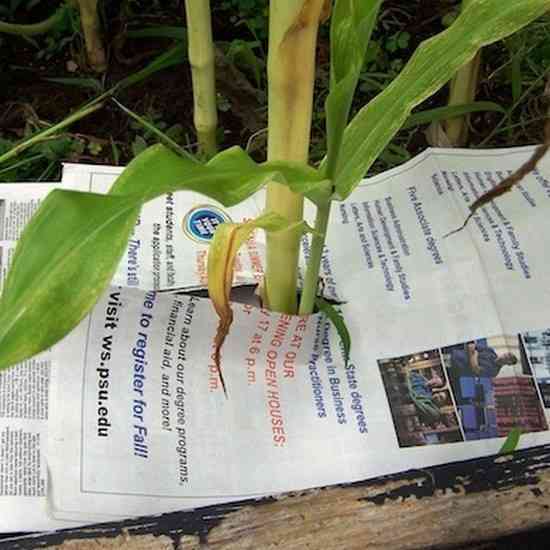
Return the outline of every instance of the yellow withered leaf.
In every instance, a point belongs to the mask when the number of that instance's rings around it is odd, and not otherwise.
[[[241,223],[225,223],[218,225],[208,252],[208,284],[209,296],[219,317],[219,323],[215,339],[215,348],[214,359],[224,391],[225,393],[226,389],[220,366],[221,349],[233,321],[233,313],[230,303],[230,293],[232,286],[235,260],[239,249],[256,229],[262,229],[268,232],[289,231],[295,231],[301,234],[313,231],[306,222],[290,222],[279,214],[268,212],[261,215],[256,219]]]

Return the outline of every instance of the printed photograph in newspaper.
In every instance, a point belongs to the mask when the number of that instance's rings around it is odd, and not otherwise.
[[[523,434],[549,430],[543,406],[548,406],[550,399],[550,372],[549,367],[550,331],[520,335],[503,335],[478,339],[442,348],[379,361],[379,367],[388,399],[399,445],[405,447],[505,437],[512,429],[519,428]],[[534,378],[530,361],[536,365]]]
[[[400,447],[405,447],[464,441],[460,427],[456,408],[453,402],[450,386],[445,376],[440,350],[436,349],[380,361],[378,362],[389,404]]]
[[[539,331],[530,331],[522,334],[522,339],[527,356],[532,369],[535,380],[542,399],[543,405],[545,409],[550,409],[550,328]],[[550,411],[546,411],[548,415]]]
[[[513,428],[519,428],[524,433],[543,431],[548,429],[540,398],[533,380],[532,372],[519,335],[501,335],[496,337],[484,338],[448,347],[441,349],[445,365],[459,411],[459,415],[466,441],[506,436]]]

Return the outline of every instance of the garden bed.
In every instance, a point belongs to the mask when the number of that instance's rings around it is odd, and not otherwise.
[[[155,26],[184,26],[184,15],[179,1],[128,0],[120,3],[105,3],[102,14],[109,22],[105,37],[110,63],[106,74],[98,75],[88,70],[77,25],[63,30],[54,36],[36,37],[34,45],[18,37],[0,35],[0,59],[3,83],[0,87],[0,151],[5,150],[28,133],[59,121],[95,96],[146,66],[175,42],[167,38],[130,38],[129,31]],[[543,97],[550,51],[546,38],[550,20],[543,18],[505,42],[484,49],[478,99],[497,102],[505,113],[483,112],[471,116],[470,147],[516,146],[541,142],[542,122],[547,104]],[[257,69],[263,75],[266,59],[266,1],[247,2],[235,0],[219,3],[213,15],[214,35],[219,44],[218,70],[218,99],[221,146],[247,145],[259,161],[265,157],[266,86],[263,76],[257,81]],[[102,109],[75,123],[62,135],[27,152],[23,159],[31,159],[17,169],[0,173],[0,181],[58,180],[62,161],[124,165],[147,144],[155,142],[154,136],[132,121],[114,103],[108,102]],[[415,0],[404,6],[401,1],[387,0],[355,101],[357,107],[364,104],[392,80],[420,41],[440,31],[458,2],[447,0]],[[166,131],[181,145],[196,150],[192,117],[192,89],[188,64],[183,64],[163,70],[119,93],[117,97],[124,105]],[[325,142],[323,106],[328,86],[328,29],[326,24],[321,33],[318,50],[317,99],[313,122],[312,160],[320,161]],[[373,171],[382,171],[402,162],[427,147],[426,124],[401,131],[376,164]],[[27,12],[24,1],[11,17],[19,22],[34,22],[46,16],[59,2],[50,0]],[[417,110],[446,105],[448,93],[444,89]],[[253,59],[233,54],[240,40],[251,45]],[[67,80],[52,83],[51,78]]]
[[[182,548],[196,548],[207,538],[210,545],[222,548],[235,543],[244,533],[253,548],[286,540],[290,545],[306,544],[308,537],[326,538],[325,548],[335,547],[341,539],[390,547],[413,548],[483,540],[528,527],[533,528],[546,521],[546,447],[520,453],[503,465],[502,458],[485,459],[418,472],[300,495],[282,501],[275,499],[213,507],[205,511],[176,514],[154,521],[130,522],[108,526],[98,533],[124,543],[127,531],[165,536],[168,549],[175,539]],[[3,38],[0,47],[4,83],[0,98],[0,154],[22,138],[58,121],[104,91],[132,77],[175,44],[172,36],[184,23],[180,2],[130,1],[103,7],[103,19],[110,21],[105,38],[109,59],[107,73],[99,75],[87,68],[77,24],[72,23],[58,33],[26,42],[19,38]],[[495,102],[500,110],[475,113],[470,120],[470,147],[500,147],[539,143],[548,106],[545,91],[550,51],[545,41],[550,20],[541,19],[505,42],[484,49],[477,99]],[[264,74],[266,54],[265,2],[221,1],[214,11],[214,32],[217,39],[218,108],[220,113],[219,140],[223,148],[236,144],[245,146],[257,161],[265,159],[266,89]],[[53,137],[27,150],[12,166],[0,169],[0,181],[58,180],[61,161],[123,165],[157,139],[151,131],[128,117],[118,104],[107,99],[104,106]],[[411,2],[404,9],[399,1],[386,1],[354,104],[355,110],[387,86],[402,67],[419,42],[444,28],[458,3],[441,0]],[[189,68],[182,53],[181,63],[156,73],[114,94],[121,104],[142,116],[191,153],[196,153],[191,106],[193,101]],[[383,171],[398,165],[433,143],[442,144],[426,133],[427,124],[402,129],[382,154],[370,173]],[[328,30],[325,25],[319,38],[316,101],[313,118],[312,163],[320,162],[325,145],[323,105],[328,92]],[[44,0],[32,14],[24,2],[0,15],[28,23],[44,18],[58,3]],[[419,111],[446,105],[448,93],[444,90],[419,107]],[[65,538],[29,539],[21,544],[56,544]],[[88,538],[89,532],[78,530],[65,535],[70,539]],[[514,514],[513,503],[523,499],[525,513]],[[139,39],[138,35],[155,26],[155,36]],[[396,538],[396,517],[407,518]],[[472,526],[469,533],[461,527],[465,522]],[[528,507],[538,508],[536,514],[528,513]],[[422,520],[427,528],[417,529]]]

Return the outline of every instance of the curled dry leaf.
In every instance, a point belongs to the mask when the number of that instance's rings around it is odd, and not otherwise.
[[[232,286],[235,260],[239,249],[249,238],[255,229],[263,229],[268,232],[289,231],[295,231],[301,234],[313,231],[304,221],[292,223],[279,214],[268,212],[255,219],[241,223],[225,223],[218,226],[209,250],[208,259],[208,284],[209,296],[219,317],[219,323],[215,338],[215,345],[214,360],[225,394],[226,388],[220,365],[222,347],[233,321],[233,313],[230,303],[230,293]]]

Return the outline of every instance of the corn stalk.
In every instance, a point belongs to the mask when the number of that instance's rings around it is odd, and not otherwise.
[[[310,138],[315,70],[315,55],[318,26],[323,12],[324,0],[271,0],[270,5],[268,72],[268,96],[269,100],[268,119],[268,161],[293,161],[306,164],[308,159]],[[291,232],[281,234],[273,233],[267,235],[266,273],[263,293],[266,306],[275,311],[295,313],[297,309],[297,279],[300,244],[300,236]],[[299,222],[303,216],[303,197],[290,191],[288,187],[272,182],[267,187],[266,210],[283,216],[291,222]]]
[[[448,104],[450,106],[461,105],[471,103],[475,100],[479,77],[479,70],[481,59],[481,50],[476,55],[474,59],[459,70],[454,77],[451,83]],[[445,122],[445,132],[448,138],[450,145],[457,147],[464,146],[468,140],[469,114],[449,119]]]
[[[481,50],[479,50],[475,57],[469,62],[457,71],[450,84],[450,89],[448,103],[449,106],[461,105],[473,102],[475,100],[479,77],[479,71],[481,59]],[[445,121],[444,128],[448,141],[451,146],[458,147],[465,145],[468,140],[468,135],[469,115],[459,116]],[[465,9],[472,0],[463,0],[461,9]]]
[[[194,121],[201,153],[208,158],[214,156],[217,151],[216,133],[217,127],[217,115],[215,77],[215,51],[213,43],[209,0],[185,0],[188,35],[188,52],[192,73],[194,104]]]
[[[107,67],[107,62],[105,50],[103,44],[101,33],[99,17],[97,9],[98,0],[78,0],[78,5],[80,12],[80,16],[88,62],[91,68],[97,72],[104,72]]]

